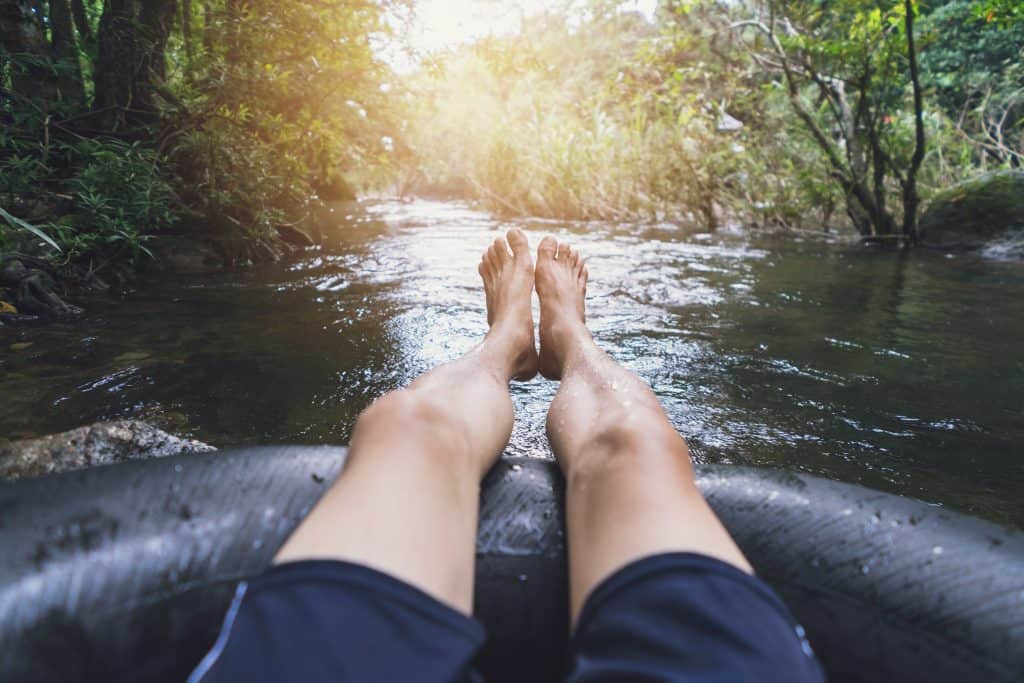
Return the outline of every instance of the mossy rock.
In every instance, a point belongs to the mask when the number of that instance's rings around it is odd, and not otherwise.
[[[944,248],[957,248],[970,249],[979,248],[994,239],[1016,230],[1024,230],[1024,171],[996,171],[983,174],[948,188],[935,196],[921,218],[919,228],[922,244]]]
[[[182,274],[196,274],[216,272],[225,267],[224,257],[213,244],[201,239],[182,236],[163,235],[154,237],[146,244],[155,257],[156,267],[162,270]]]

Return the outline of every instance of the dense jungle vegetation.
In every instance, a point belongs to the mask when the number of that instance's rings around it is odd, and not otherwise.
[[[212,244],[227,264],[274,259],[285,241],[305,243],[304,225],[319,202],[351,198],[356,191],[440,195],[476,199],[499,212],[582,219],[672,220],[854,230],[867,237],[914,243],[922,203],[938,190],[985,170],[1020,167],[1024,150],[1024,11],[1019,0],[663,0],[651,15],[614,0],[573,3],[524,19],[517,30],[414,56],[411,65],[397,70],[383,46],[402,43],[402,25],[415,13],[415,2],[308,0],[0,0],[0,251],[77,281],[116,280],[153,258],[165,237]]]
[[[1020,166],[1024,149],[1024,28],[1017,3],[995,5],[959,0],[949,2],[771,1],[763,3],[674,2],[661,5],[653,22],[613,4],[592,5],[578,17],[542,16],[525,23],[520,34],[485,40],[432,61],[410,86],[422,109],[407,135],[421,155],[407,187],[475,195],[497,210],[558,217],[627,219],[689,216],[712,227],[727,217],[752,225],[772,224],[811,228],[853,225],[862,235],[915,237],[920,203],[936,190],[986,169]]]

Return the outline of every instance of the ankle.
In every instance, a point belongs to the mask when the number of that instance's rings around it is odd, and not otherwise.
[[[549,329],[551,349],[563,368],[579,359],[584,358],[589,347],[595,347],[592,335],[584,322],[573,319],[568,319],[552,323]]]
[[[488,358],[487,366],[493,369],[493,374],[504,382],[514,379],[522,379],[531,377],[536,374],[537,356],[532,329],[523,330],[503,329],[496,326],[489,331],[479,349],[482,354]]]

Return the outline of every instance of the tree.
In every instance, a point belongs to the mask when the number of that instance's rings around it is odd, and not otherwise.
[[[78,48],[69,0],[49,0],[49,13],[53,59],[57,70],[57,80],[61,98],[75,104],[85,104],[85,94]]]
[[[98,33],[98,52],[95,71],[95,109],[105,130],[119,131],[128,126],[149,122],[155,120],[154,85],[160,85],[165,76],[166,62],[165,51],[176,6],[175,0],[105,0]]]
[[[980,4],[975,0],[952,0],[936,8],[921,19],[921,60],[922,84],[926,92],[934,93],[934,100],[956,124],[954,130],[977,150],[974,162],[980,166],[993,163],[997,166],[1024,165],[1024,19],[1024,9],[1020,9],[1016,21],[1012,12],[1024,4],[990,2]]]
[[[828,160],[833,177],[845,193],[850,220],[864,236],[875,238],[897,236],[913,244],[917,238],[916,222],[918,199],[916,177],[925,154],[923,103],[914,37],[915,0],[902,0],[884,10],[869,0],[844,0],[832,3],[768,0],[767,15],[734,22],[733,29],[755,31],[749,43],[752,58],[767,73],[781,78],[793,111]],[[903,207],[900,223],[888,205],[893,194],[899,194]],[[912,101],[911,114],[904,117],[906,90],[909,85]]]
[[[57,93],[57,83],[48,60],[49,48],[43,18],[38,10],[38,4],[29,0],[0,0],[0,44],[11,64],[11,91],[18,96],[46,103],[55,101]]]

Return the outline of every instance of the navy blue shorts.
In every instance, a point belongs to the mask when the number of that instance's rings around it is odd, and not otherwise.
[[[486,638],[483,625],[403,582],[365,566],[333,561],[309,561],[276,566],[254,580],[240,584],[216,644],[192,674],[188,683],[215,683],[299,681],[306,683],[414,681],[420,683],[482,680],[472,665]],[[636,681],[737,682],[743,681],[801,683],[825,680],[801,628],[777,596],[762,581],[720,561],[698,554],[676,553],[649,557],[632,563],[605,580],[586,601],[570,643],[567,682],[580,683]]]

